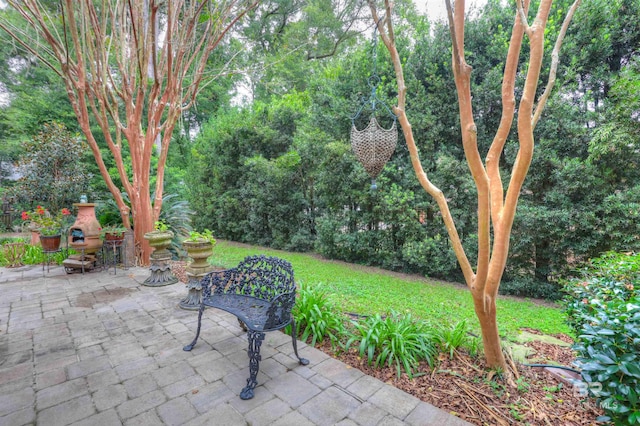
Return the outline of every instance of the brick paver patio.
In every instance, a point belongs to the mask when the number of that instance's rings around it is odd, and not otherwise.
[[[187,293],[182,283],[153,288],[139,285],[148,275],[148,270],[141,268],[70,275],[55,266],[44,276],[40,266],[15,269],[0,268],[0,425],[15,426],[30,424],[45,425],[317,425],[469,425],[462,420],[344,364],[309,346],[299,342],[300,354],[310,360],[309,366],[301,366],[293,356],[290,338],[278,332],[268,333],[261,350],[262,360],[254,399],[245,401],[238,398],[248,376],[247,341],[235,318],[219,310],[206,310],[200,342],[192,352],[181,350],[194,336],[197,312],[180,309],[177,304]]]

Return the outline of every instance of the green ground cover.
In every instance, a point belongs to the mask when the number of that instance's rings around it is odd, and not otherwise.
[[[458,284],[440,282],[419,277],[391,273],[378,269],[325,260],[314,255],[288,252],[247,245],[242,245],[219,240],[211,260],[214,265],[222,267],[232,267],[249,255],[262,254],[281,257],[292,263],[297,281],[308,286],[322,285],[334,303],[346,312],[368,315],[387,312],[392,309],[398,312],[411,312],[413,316],[433,323],[453,325],[466,318],[472,331],[478,332],[479,328],[473,307],[472,299],[466,287]],[[498,301],[498,322],[501,335],[508,337],[517,335],[519,329],[526,327],[536,329],[546,334],[564,333],[572,334],[559,307],[533,300],[510,297],[500,297]]]

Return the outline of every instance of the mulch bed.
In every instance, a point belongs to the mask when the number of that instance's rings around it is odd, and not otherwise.
[[[183,261],[169,261],[172,273],[178,278],[180,282],[187,283],[188,279],[187,280],[186,269],[187,262]]]
[[[435,369],[431,370],[426,363],[421,364],[419,371],[425,374],[409,379],[404,373],[398,379],[395,366],[375,369],[367,365],[367,360],[360,357],[355,348],[345,352],[337,353],[332,350],[329,342],[316,346],[334,358],[415,396],[420,399],[476,425],[507,425],[516,424],[545,425],[597,425],[596,418],[604,413],[591,401],[575,395],[573,387],[557,380],[542,369],[513,364],[517,370],[512,370],[516,387],[510,386],[501,377],[487,370],[482,358],[474,358],[461,351],[456,352],[451,360],[447,354],[442,354]],[[575,356],[571,349],[540,342],[531,342],[526,344],[536,350],[537,363],[541,359],[567,366],[571,364]]]
[[[514,424],[580,426],[600,424],[595,419],[604,413],[592,401],[576,395],[572,386],[563,383],[540,368],[528,367],[514,363],[512,373],[516,386],[509,386],[505,380],[487,369],[482,358],[474,358],[462,351],[457,351],[451,360],[447,354],[441,354],[438,364],[432,371],[426,363],[420,365],[419,371],[422,375],[410,379],[404,374],[396,378],[396,367],[373,368],[367,365],[366,359],[361,358],[355,348],[347,352],[333,350],[327,340],[315,346],[331,356],[369,375],[394,386],[424,401],[476,425],[510,425]],[[575,358],[575,353],[569,348],[537,341],[524,343],[535,350],[536,363],[553,363],[569,367]],[[172,262],[172,271],[181,282],[186,282],[185,262]],[[560,334],[553,337],[572,344],[570,336]],[[530,333],[543,334],[536,330],[524,329]]]

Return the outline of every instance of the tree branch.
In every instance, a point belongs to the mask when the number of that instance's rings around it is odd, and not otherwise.
[[[422,166],[417,145],[416,145],[412,129],[405,112],[406,89],[401,61],[395,45],[385,31],[385,27],[379,17],[374,3],[370,0],[369,4],[374,22],[378,27],[382,40],[390,54],[396,75],[396,80],[398,87],[398,105],[393,109],[399,120],[410,155],[411,162],[417,178],[423,189],[435,199],[440,211],[454,252],[459,263],[467,285],[471,288],[475,280],[475,275],[466,254],[445,197],[442,191],[430,181]]]
[[[499,166],[500,159],[508,136],[510,132],[515,112],[515,83],[524,33],[524,27],[520,14],[516,12],[506,60],[502,86],[502,112],[499,125],[486,158],[487,172],[490,180],[491,196],[491,214],[494,227],[496,227],[502,212],[504,192]],[[528,10],[530,0],[526,0],[525,8]]]
[[[465,4],[464,0],[458,0],[455,4],[455,12],[452,10],[450,0],[445,0],[449,21],[449,25],[452,42],[452,66],[458,99],[462,141],[465,157],[477,189],[478,233],[477,270],[473,281],[468,284],[473,292],[483,292],[488,272],[491,254],[491,212],[489,179],[478,150],[477,141],[477,130],[473,116],[471,89],[471,74],[472,68],[466,62],[464,55]]]
[[[497,294],[498,289],[506,262],[512,226],[521,189],[529,169],[533,155],[534,143],[532,120],[531,120],[533,105],[544,54],[544,32],[553,0],[541,0],[533,27],[531,27],[529,65],[519,106],[517,123],[520,146],[512,169],[512,173],[505,200],[504,206],[498,226],[494,230],[494,245],[491,269],[491,278],[488,283],[486,294]]]
[[[530,37],[531,37],[531,28],[528,23],[527,15],[527,11],[525,11],[522,0],[516,0],[516,4],[517,12],[520,17],[520,21],[523,23],[525,33]]]
[[[559,63],[560,52],[567,29],[581,1],[582,0],[575,0],[566,15],[552,52],[552,59],[548,81],[545,90],[539,99],[532,118],[532,127],[535,128],[552,90],[555,84],[557,68]]]

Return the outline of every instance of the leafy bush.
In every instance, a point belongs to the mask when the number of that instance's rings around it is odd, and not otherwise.
[[[459,267],[453,250],[450,246],[446,244],[447,236],[436,235],[434,238],[426,238],[415,241],[407,241],[402,248],[402,255],[403,259],[412,271],[417,271],[424,275],[432,277],[436,277],[445,279],[458,274]]]
[[[573,279],[565,282],[563,290],[567,294],[563,302],[568,321],[577,333],[581,331],[583,324],[588,321],[598,312],[603,310],[614,309],[619,305],[625,303],[634,297],[638,297],[640,285],[640,254],[626,254],[609,252],[599,258],[591,260],[588,266],[582,272],[582,279]]]
[[[42,250],[41,246],[37,245],[32,245],[26,244],[24,253],[21,257],[21,263],[25,265],[36,265],[44,262],[45,259]],[[61,251],[53,254],[46,260],[50,260],[50,262],[59,265],[67,258],[67,254]],[[3,250],[0,250],[0,266],[5,266],[9,263],[3,252]]]
[[[569,323],[579,335],[577,343],[574,348],[578,353],[578,361],[584,380],[590,384],[589,392],[598,399],[609,419],[620,425],[640,424],[640,256],[631,254],[608,253],[598,259],[593,260],[583,272],[585,279],[574,279],[565,284],[565,291],[569,294],[565,299],[565,308]]]
[[[347,349],[354,343],[358,342],[360,356],[367,356],[368,364],[378,368],[386,364],[390,366],[395,363],[397,370],[397,376],[400,377],[402,368],[411,379],[421,360],[425,360],[432,367],[437,356],[437,340],[426,323],[414,320],[410,314],[401,315],[392,310],[385,319],[379,313],[362,321],[353,321],[355,331],[346,344]]]
[[[324,292],[321,285],[314,287],[310,287],[300,284],[296,304],[293,310],[293,314],[298,330],[300,340],[307,342],[310,337],[312,346],[318,342],[322,342],[326,336],[329,338],[333,348],[337,346],[342,336],[345,336],[344,319],[342,315],[337,313]],[[290,335],[290,329],[288,331]]]
[[[612,308],[598,312],[591,322],[584,325],[579,339],[579,343],[574,347],[579,354],[578,361],[582,371],[582,377],[589,383],[600,383],[602,388],[590,386],[589,390],[597,398],[607,414],[616,424],[625,425],[640,424],[640,298],[635,298],[625,304],[621,303]]]
[[[51,122],[43,125],[43,129],[29,140],[23,143],[24,153],[19,162],[19,168],[21,177],[10,193],[15,196],[17,202],[23,204],[29,209],[35,206],[35,201],[46,206],[53,212],[77,202],[78,195],[86,191],[91,175],[80,160],[86,152],[86,145],[81,138],[73,134],[61,123]]]
[[[528,297],[540,299],[555,300],[561,299],[563,294],[561,286],[556,283],[548,281],[539,281],[532,277],[521,277],[510,280],[503,280],[499,289],[499,293],[503,295],[511,295],[521,297]]]

